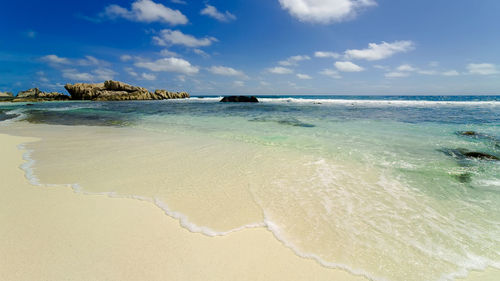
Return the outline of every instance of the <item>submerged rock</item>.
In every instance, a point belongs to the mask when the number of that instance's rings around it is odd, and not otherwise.
[[[254,96],[228,96],[221,99],[220,102],[234,102],[238,103],[240,102],[253,103],[257,103],[259,102],[257,98]]]
[[[106,101],[140,100],[158,100],[169,99],[188,98],[189,94],[184,92],[180,93],[174,92],[169,92],[165,90],[157,90],[153,93],[149,92],[146,88],[134,86],[121,82],[109,80],[103,83],[93,84],[84,83],[70,84],[66,84],[65,87],[68,92],[71,96],[73,100],[83,100]]]
[[[470,151],[466,149],[460,148],[456,149],[441,149],[440,151],[444,153],[449,156],[456,158],[460,160],[468,158],[469,159],[489,160],[498,161],[500,160],[500,158],[494,155],[489,154],[482,152]]]

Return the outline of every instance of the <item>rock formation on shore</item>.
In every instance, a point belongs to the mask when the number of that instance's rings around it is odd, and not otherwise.
[[[147,88],[132,86],[122,82],[108,80],[103,83],[93,84],[84,83],[70,84],[66,84],[65,87],[73,100],[83,100],[106,101],[137,100],[156,100],[173,99],[188,98],[189,94],[185,92],[169,92],[165,90],[157,90],[153,93],[148,91]]]
[[[61,93],[55,92],[48,92],[48,93],[40,91],[38,88],[33,88],[28,90],[19,92],[13,101],[16,102],[26,102],[31,101],[29,102],[38,101],[52,101],[59,100],[57,101],[65,100],[69,100],[70,98],[69,96]]]
[[[0,92],[0,98],[12,98],[13,96],[13,94],[9,92]]]
[[[254,96],[227,96],[220,100],[220,102],[238,102],[236,103],[242,102],[253,103],[257,103],[259,102],[257,98]]]

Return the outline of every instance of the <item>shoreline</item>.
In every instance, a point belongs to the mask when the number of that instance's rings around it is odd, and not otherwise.
[[[115,205],[117,205],[124,210],[113,215],[125,214],[129,215],[129,212],[134,212],[133,209],[138,208],[139,204],[147,204],[148,211],[140,211],[150,217],[156,217],[159,211],[160,215],[168,219],[160,219],[162,226],[160,230],[168,236],[173,233],[182,241],[186,241],[190,239],[194,239],[193,244],[199,245],[202,249],[202,253],[192,253],[197,250],[190,248],[191,252],[186,253],[182,251],[165,256],[161,253],[155,253],[155,258],[147,260],[151,263],[157,263],[158,259],[167,259],[165,266],[172,259],[180,257],[184,260],[197,259],[194,255],[200,255],[206,258],[208,263],[214,257],[212,251],[219,251],[223,248],[225,252],[231,252],[239,258],[250,259],[252,264],[257,264],[266,268],[268,272],[265,278],[259,279],[261,277],[253,275],[256,272],[249,272],[241,269],[243,265],[239,263],[233,266],[237,268],[233,274],[239,274],[244,273],[248,275],[248,280],[276,280],[283,277],[284,271],[290,271],[291,269],[287,263],[296,263],[294,269],[308,273],[304,275],[294,273],[285,279],[292,280],[310,280],[308,271],[315,272],[319,278],[313,280],[367,280],[361,277],[353,275],[341,269],[333,269],[320,264],[312,256],[301,257],[296,253],[287,245],[283,245],[283,241],[279,240],[279,237],[274,236],[272,231],[262,226],[251,229],[244,229],[234,232],[226,236],[207,237],[206,235],[201,235],[188,230],[185,226],[181,226],[182,222],[178,219],[171,216],[165,216],[165,210],[160,210],[159,206],[152,206],[152,200],[142,200],[139,198],[123,196],[110,196],[110,193],[94,194],[74,189],[78,187],[73,186],[73,191],[66,185],[49,185],[41,187],[34,186],[33,183],[29,183],[24,170],[18,169],[22,165],[29,165],[25,158],[16,167],[18,171],[21,171],[22,177],[25,183],[20,185],[18,180],[18,186],[22,186],[23,188],[30,187],[31,191],[38,189],[37,193],[48,192],[58,194],[54,197],[60,197],[65,199],[60,201],[67,201],[68,206],[73,201],[79,201],[76,205],[83,210],[88,210],[97,205],[91,201],[103,201],[99,204],[106,205],[99,207],[106,212],[114,209]],[[28,151],[24,150],[19,150],[19,146],[33,141],[36,139],[23,137],[16,137],[0,134],[0,142],[2,145],[2,155],[6,155],[11,156],[1,160],[1,166],[2,171],[11,170],[13,175],[12,163],[18,163],[19,159],[14,159],[13,154],[21,155],[21,160]],[[465,280],[496,280],[500,273],[500,271],[495,269],[489,269],[479,272],[475,271],[471,271],[469,275]],[[192,269],[189,263],[178,265],[176,273],[166,272],[159,268],[157,274],[167,275],[171,280],[186,280],[184,274]],[[225,280],[224,269],[209,278],[205,276],[193,277],[187,278],[191,280],[215,280]],[[139,276],[129,279],[122,276],[114,278],[113,272],[110,276],[102,279],[97,278],[96,280],[143,280],[143,277]],[[145,229],[139,228],[134,230],[134,235],[141,236],[151,234]],[[266,247],[264,253],[254,253],[256,245],[263,245],[261,244],[271,245]],[[166,245],[170,250],[172,247],[179,251],[179,245],[172,245],[165,241],[156,242],[162,245]],[[6,154],[13,146],[7,147],[6,143],[10,144],[12,142],[16,142],[15,149],[17,153],[11,153],[12,155]],[[242,256],[239,249],[244,242],[248,247],[246,255]],[[112,231],[105,226],[100,228],[89,230],[93,232],[104,229]],[[15,277],[11,280],[39,280],[35,278],[17,279]],[[267,256],[279,257],[271,260],[261,259]],[[217,239],[218,246],[214,248],[213,245],[215,242],[207,239]],[[78,259],[78,256],[73,256],[70,252],[66,257]],[[163,280],[162,278],[156,279],[156,275],[148,278],[150,280]],[[140,242],[149,245],[154,242],[141,240]],[[83,216],[83,221],[91,223],[88,217]],[[282,271],[276,272],[275,266],[281,266]],[[156,224],[156,219],[152,219],[147,223]],[[207,265],[199,264],[195,268],[203,268]],[[49,228],[54,225],[50,223],[42,227]],[[61,220],[66,220],[71,219],[71,217],[62,217]],[[116,217],[111,217],[105,216],[105,219],[116,219]],[[213,250],[208,252],[203,250],[212,247]],[[100,217],[100,213],[95,213],[94,218]],[[34,193],[24,190],[25,193],[31,193],[30,196],[34,196]],[[234,262],[225,260],[223,267],[228,263]],[[27,223],[32,223],[32,219],[28,217]],[[138,222],[132,222],[128,221],[123,223],[133,224]],[[56,278],[46,278],[52,280],[63,280]],[[82,244],[89,243],[89,241],[80,241]],[[191,235],[199,238],[204,241],[199,241]],[[42,253],[29,253],[36,256]],[[284,264],[280,263],[283,259],[287,262]],[[0,242],[0,249],[5,248]],[[2,213],[10,213],[8,211],[2,210]],[[63,210],[58,210],[62,213],[67,213]],[[63,225],[62,230],[68,230]],[[230,246],[227,245],[226,240],[230,242]],[[238,277],[237,280],[247,280]],[[44,232],[49,230],[42,228]],[[116,267],[111,263],[110,267]],[[0,265],[0,273],[3,271]],[[87,280],[83,276],[81,280]],[[58,226],[60,231],[62,226]],[[278,260],[280,264],[275,264]],[[217,270],[215,268],[208,271]],[[77,224],[76,227],[82,227]],[[72,239],[66,237],[63,239]],[[229,281],[232,278],[227,277]],[[21,237],[23,232],[18,236]],[[6,257],[10,258],[7,253]],[[113,236],[121,236],[116,234]],[[42,243],[45,241],[37,241]],[[79,251],[84,251],[80,248]],[[9,181],[13,179],[8,178]],[[43,197],[44,195],[36,197]],[[204,237],[202,239],[198,236]],[[73,192],[78,191],[78,193]]]
[[[23,157],[24,151],[19,150],[18,145],[36,140],[32,138],[18,137],[0,134],[1,152],[0,169],[7,175],[2,186],[1,212],[0,221],[2,226],[0,246],[0,258],[10,262],[0,264],[0,274],[9,280],[124,280],[277,280],[367,280],[342,270],[326,268],[311,260],[299,257],[275,239],[272,233],[263,228],[247,229],[218,237],[209,237],[191,232],[180,226],[178,221],[166,215],[159,209],[147,202],[122,198],[113,198],[103,195],[91,195],[83,196],[64,186],[57,185],[40,188],[29,183],[20,167],[26,163]]]

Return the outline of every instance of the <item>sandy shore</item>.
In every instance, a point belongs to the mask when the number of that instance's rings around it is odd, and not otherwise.
[[[0,135],[0,172],[1,178],[0,193],[0,280],[241,280],[367,280],[341,270],[325,268],[312,260],[300,258],[282,244],[265,228],[246,229],[223,237],[210,237],[190,232],[180,226],[178,221],[164,214],[162,210],[147,202],[131,199],[79,194],[64,186],[38,187],[30,184],[19,167],[24,162],[22,158],[23,152],[17,148],[19,144],[37,140],[29,138]],[[466,280],[498,280],[499,270],[489,270],[484,272],[473,272]]]
[[[264,228],[248,229],[222,237],[208,237],[190,232],[179,225],[178,221],[165,215],[162,210],[147,202],[131,199],[76,194],[71,189],[61,186],[42,188],[30,184],[19,167],[23,163],[22,152],[17,147],[20,143],[34,141],[33,139],[0,135],[0,170],[1,176],[0,193],[0,272],[1,280],[214,280],[365,280],[341,270],[324,268],[312,260],[300,258],[274,238],[272,234]]]

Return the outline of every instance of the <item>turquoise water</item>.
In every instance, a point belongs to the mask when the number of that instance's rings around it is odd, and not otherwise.
[[[299,255],[315,259],[324,266],[339,267],[376,280],[451,280],[473,269],[483,269],[488,266],[500,267],[500,161],[466,157],[465,152],[479,152],[500,157],[500,96],[486,97],[264,97],[259,104],[233,104],[219,103],[216,97],[197,97],[186,100],[131,102],[74,102],[0,105],[0,121],[7,122],[29,121],[34,124],[78,125],[133,128],[139,132],[153,132],[165,135],[191,137],[200,141],[215,140],[219,143],[231,143],[230,150],[238,157],[237,144],[257,149],[240,168],[249,176],[248,183],[242,187],[248,190],[265,215],[265,224],[274,235]],[[216,158],[223,150],[204,148],[203,156]],[[167,202],[170,185],[155,187]],[[463,136],[462,131],[475,131],[477,136]],[[214,228],[210,223],[199,226]],[[236,160],[230,165],[239,166]]]

